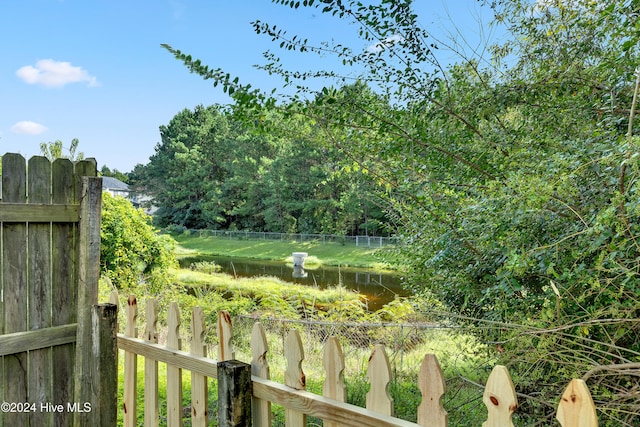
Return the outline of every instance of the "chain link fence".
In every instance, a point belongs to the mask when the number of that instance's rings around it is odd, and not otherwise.
[[[345,375],[352,374],[358,375],[366,371],[366,364],[373,348],[377,344],[383,344],[386,349],[392,371],[399,374],[417,377],[424,354],[435,353],[444,369],[455,369],[476,359],[483,347],[474,338],[458,327],[429,323],[375,323],[327,322],[304,320],[289,320],[241,315],[234,318],[234,335],[237,339],[233,346],[242,354],[248,356],[247,360],[251,360],[248,340],[255,322],[260,322],[265,330],[269,344],[269,362],[277,365],[282,358],[287,334],[293,329],[297,329],[301,336],[305,353],[303,371],[323,372],[322,359],[325,341],[333,335],[339,339],[345,358],[346,370]],[[285,365],[277,367],[284,369]]]
[[[476,421],[466,424],[470,419],[478,421],[487,414],[482,399],[482,387],[467,380],[468,377],[487,377],[493,365],[486,348],[461,327],[432,323],[369,323],[327,322],[303,320],[288,320],[240,315],[233,318],[234,339],[232,343],[238,360],[251,362],[250,339],[254,323],[258,321],[266,331],[268,345],[267,360],[269,364],[272,379],[282,383],[287,362],[284,356],[284,349],[287,335],[293,329],[297,329],[301,336],[304,353],[304,358],[301,368],[305,374],[308,390],[321,395],[325,372],[323,362],[324,345],[330,336],[338,337],[345,360],[344,379],[349,403],[364,407],[369,385],[367,366],[374,344],[384,344],[393,375],[388,390],[393,399],[396,416],[414,422],[421,395],[417,385],[418,375],[424,356],[429,353],[435,354],[443,370],[448,391],[443,400],[445,407],[453,410],[449,418],[453,425],[478,425]],[[284,425],[283,420],[274,419],[274,425]],[[312,422],[308,425],[322,425]]]
[[[241,240],[264,240],[294,242],[307,242],[312,241],[324,244],[328,243],[351,244],[358,247],[379,248],[390,245],[395,245],[398,241],[395,237],[372,236],[354,236],[323,234],[280,233],[272,232],[231,231],[229,230],[209,230],[185,229],[181,232],[185,232],[202,237],[214,237]],[[175,232],[180,230],[171,230]]]

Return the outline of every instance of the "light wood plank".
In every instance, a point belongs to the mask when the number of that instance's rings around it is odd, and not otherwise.
[[[393,416],[393,400],[388,391],[388,386],[391,380],[391,370],[386,350],[382,344],[376,344],[373,350],[368,363],[367,373],[370,383],[370,390],[366,396],[366,405],[367,409],[383,414]]]
[[[145,427],[157,427],[159,423],[159,410],[158,361],[151,358],[144,357],[144,362],[145,366],[144,371],[144,421]],[[158,340],[157,326],[158,316],[157,302],[155,298],[151,298],[146,301],[145,313],[146,323],[144,340],[148,343],[157,344]]]
[[[304,352],[299,331],[293,328],[287,335],[284,350],[287,363],[284,380],[285,385],[297,390],[306,390],[306,378],[301,366],[304,359]],[[285,423],[286,427],[302,427],[306,426],[306,414],[286,407],[285,412]]]
[[[598,421],[595,406],[588,388],[583,380],[579,379],[574,379],[569,383],[560,400],[556,417],[562,427],[598,427]]]
[[[442,370],[436,357],[434,354],[427,354],[424,358],[419,372],[418,383],[419,388],[422,394],[422,399],[418,409],[417,419],[419,424],[425,427],[446,427],[448,424],[448,416],[442,405],[442,398],[446,389],[446,385]]]
[[[325,345],[323,356],[323,365],[325,372],[325,380],[323,384],[323,396],[329,398],[342,402],[346,401],[346,391],[343,374],[345,368],[344,357],[339,341],[336,337],[329,337]],[[335,423],[325,421],[324,427],[338,427],[339,425]]]
[[[298,412],[304,412],[310,416],[317,417],[347,427],[419,427],[419,425],[411,422],[370,411],[354,405],[340,402],[302,390],[296,390],[276,382],[252,376],[252,384],[254,396],[285,407]]]
[[[235,357],[235,352],[232,346],[231,342],[233,335],[233,331],[231,318],[228,312],[223,310],[219,312],[218,318],[217,329],[219,342],[218,351],[218,360],[221,361],[233,360]]]
[[[191,376],[191,418],[192,426],[197,427],[206,427],[208,422],[208,396],[207,377],[197,373],[192,373]],[[205,317],[201,307],[194,307],[192,312],[191,327],[192,340],[190,347],[190,353],[197,356],[206,357],[206,346],[204,341],[205,325]]]
[[[124,386],[123,395],[124,423],[125,427],[135,427],[137,424],[137,357],[136,353],[124,352]],[[137,327],[138,309],[137,300],[134,295],[130,295],[127,301],[126,315],[125,334],[130,337],[137,338],[138,331]]]
[[[488,410],[488,419],[483,423],[483,427],[513,427],[512,416],[513,412],[517,409],[517,398],[514,386],[506,366],[496,365],[493,369],[488,379],[483,396],[483,401]]]
[[[255,322],[253,326],[250,344],[252,355],[252,360],[251,364],[252,374],[261,378],[270,379],[270,370],[267,358],[268,347],[265,330],[259,322]],[[254,396],[252,400],[252,415],[254,427],[271,427],[272,423],[271,401],[260,399]]]
[[[167,364],[167,423],[168,427],[182,427],[182,371],[179,367]],[[167,349],[176,350],[181,350],[180,323],[180,316],[178,307],[176,303],[172,302],[169,308],[168,326]]]
[[[138,354],[140,356],[153,359],[171,366],[202,374],[208,377],[217,377],[216,366],[217,362],[216,360],[203,357],[198,357],[184,351],[171,349],[159,344],[151,344],[143,340],[127,337],[123,334],[118,334],[118,348],[122,350]]]

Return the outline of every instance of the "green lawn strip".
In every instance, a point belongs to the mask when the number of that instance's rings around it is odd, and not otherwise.
[[[231,256],[268,260],[286,260],[294,252],[306,252],[311,256],[317,257],[322,265],[350,267],[363,267],[379,269],[385,269],[384,264],[374,255],[377,249],[360,247],[351,244],[325,243],[313,241],[303,242],[256,240],[235,240],[216,237],[202,237],[190,235],[174,235],[173,237],[183,248],[178,250],[178,255],[193,255],[194,253],[210,255]]]

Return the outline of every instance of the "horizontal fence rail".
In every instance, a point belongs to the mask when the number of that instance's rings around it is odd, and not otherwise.
[[[207,329],[203,312],[198,306],[192,310],[188,352],[182,349],[180,314],[176,303],[169,303],[166,343],[159,344],[157,325],[158,317],[157,302],[152,299],[146,300],[144,339],[137,338],[138,309],[136,296],[129,296],[126,305],[126,325],[124,334],[118,334],[118,346],[125,356],[123,412],[125,426],[137,426],[137,356],[144,357],[144,426],[158,426],[160,416],[158,362],[166,363],[166,402],[163,407],[167,426],[182,426],[184,417],[191,417],[191,426],[205,426],[209,424],[208,377],[218,382],[218,425],[269,427],[273,421],[272,403],[285,407],[285,425],[289,427],[307,426],[307,416],[323,419],[325,426],[382,427],[447,427],[448,414],[441,404],[446,384],[436,355],[427,354],[422,361],[416,383],[422,395],[417,411],[417,423],[394,418],[394,402],[388,391],[392,373],[385,347],[381,344],[374,345],[367,363],[367,375],[370,387],[366,397],[366,409],[347,403],[343,376],[345,368],[344,357],[339,340],[335,337],[326,337],[323,359],[324,377],[322,396],[306,391],[307,378],[302,368],[305,356],[300,333],[297,329],[289,329],[283,344],[283,355],[287,362],[283,384],[270,379],[269,348],[265,331],[260,322],[255,322],[250,335],[236,338],[250,341],[251,364],[244,364],[250,371],[250,380],[230,397],[220,390],[234,390],[227,383],[237,380],[228,378],[228,362],[232,362],[231,371],[236,365],[243,369],[243,362],[234,361],[235,351],[232,345],[233,329],[229,313],[219,312],[217,324],[218,346],[218,360],[207,358],[204,338]],[[483,401],[487,408],[487,418],[482,427],[512,426],[512,415],[518,406],[516,391],[508,371],[504,366],[495,365],[485,384]],[[594,403],[584,381],[573,379],[560,399],[556,417],[561,426],[596,427],[598,423]],[[191,371],[191,405],[183,408],[182,370]],[[249,392],[252,397],[249,406],[245,401],[243,408],[227,408],[228,402],[242,402],[240,395]],[[227,415],[238,416],[249,413],[252,419],[241,422],[221,419]],[[114,293],[110,300],[117,303],[118,297]]]
[[[374,236],[355,236],[323,234],[284,233],[222,230],[192,229],[185,228],[180,230],[173,229],[172,232],[180,231],[203,237],[214,237],[230,239],[283,241],[308,242],[312,241],[324,244],[329,243],[352,244],[358,247],[379,248],[391,245],[396,245],[399,241],[396,237]]]

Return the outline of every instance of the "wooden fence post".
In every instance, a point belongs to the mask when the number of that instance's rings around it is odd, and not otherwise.
[[[220,427],[251,427],[252,421],[251,411],[252,397],[251,365],[235,360],[221,361],[217,364],[218,382],[218,421]]]
[[[117,422],[117,391],[118,387],[117,346],[117,306],[112,304],[97,304],[92,307],[92,325],[91,332],[92,336],[91,355],[94,361],[91,372],[92,386],[92,398],[90,402],[74,402],[72,410],[79,413],[82,425],[97,426],[115,426]]]
[[[84,176],[82,180],[82,188],[80,210],[78,260],[78,299],[77,306],[78,314],[77,321],[78,325],[77,329],[76,352],[75,393],[76,401],[90,402],[91,390],[91,382],[90,373],[95,360],[91,360],[91,310],[93,305],[98,303],[98,282],[100,274],[100,232],[102,197],[102,178]],[[81,417],[76,416],[76,425],[86,425],[79,422]]]

